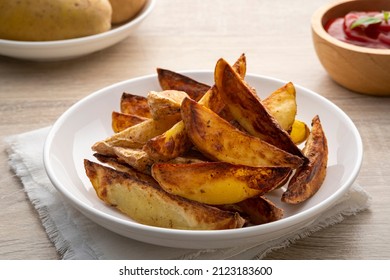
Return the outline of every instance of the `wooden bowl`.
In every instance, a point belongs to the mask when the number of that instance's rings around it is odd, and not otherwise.
[[[390,95],[390,49],[377,49],[358,46],[343,42],[330,36],[324,28],[325,24],[331,19],[344,16],[351,11],[390,11],[390,0],[344,0],[336,3],[332,3],[317,10],[312,17],[311,21],[313,42],[318,57],[321,63],[333,80],[346,88],[359,93],[383,96]]]

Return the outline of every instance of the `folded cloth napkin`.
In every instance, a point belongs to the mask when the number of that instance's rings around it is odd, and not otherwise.
[[[162,247],[136,241],[116,234],[96,224],[87,218],[67,203],[54,188],[47,176],[43,164],[43,146],[50,127],[40,129],[5,138],[10,165],[23,184],[25,192],[38,213],[44,227],[50,239],[63,259],[135,259],[142,260],[153,259],[157,260],[168,259],[262,259],[270,251],[288,246],[295,241],[321,229],[340,222],[347,216],[355,214],[369,207],[370,195],[361,187],[355,183],[336,205],[320,215],[316,220],[305,227],[280,238],[259,244],[224,249],[202,250],[182,249]]]

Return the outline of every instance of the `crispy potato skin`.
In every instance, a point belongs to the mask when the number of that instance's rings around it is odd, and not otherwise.
[[[141,117],[150,118],[151,116],[148,103],[146,97],[140,96],[133,94],[125,92],[124,92],[121,97],[120,104],[120,110],[122,113],[136,115]]]
[[[199,82],[184,75],[165,69],[161,68],[157,68],[157,72],[158,78],[160,85],[163,90],[174,90],[183,91],[187,93],[189,97],[197,101],[201,99],[205,93],[209,90],[210,86]]]
[[[282,129],[278,123],[270,114],[261,102],[258,96],[253,91],[223,58],[217,62],[215,69],[215,82],[219,92],[234,117],[250,134],[260,138],[265,141],[285,151],[303,158],[301,150],[295,145],[286,131]]]
[[[306,123],[296,119],[293,124],[290,132],[290,136],[293,142],[297,145],[298,145],[306,141],[310,134],[310,130]]]
[[[238,228],[243,226],[245,220],[236,213],[225,211],[169,194],[160,188],[158,185],[135,178],[129,175],[87,160],[85,160],[84,164],[86,172],[99,198],[106,203],[116,208],[127,215],[134,220],[140,223],[158,227],[194,230],[212,230]]]
[[[320,188],[326,176],[328,156],[328,151],[327,140],[318,115],[313,118],[311,132],[305,144],[303,151],[304,155],[308,158],[308,162],[298,169],[290,181],[286,190],[282,196],[282,201],[291,204],[298,204],[313,196]]]
[[[220,206],[221,209],[226,210],[233,211],[237,211],[243,217],[248,221],[248,225],[258,225],[267,223],[275,221],[282,219],[284,214],[284,210],[278,207],[270,200],[263,196],[255,196],[235,204],[229,204]]]
[[[159,161],[167,161],[177,157],[185,153],[192,147],[192,143],[188,137],[185,128],[184,123],[181,121],[177,123],[171,128],[164,133],[153,138],[147,141],[147,143],[143,146],[143,150],[152,158]]]
[[[132,148],[141,149],[146,142],[152,138],[163,133],[172,127],[177,121],[180,116],[174,116],[171,118],[167,117],[166,119],[157,121],[152,119],[148,119],[140,123],[127,128],[109,137],[102,141],[97,142],[92,146],[92,150],[98,153],[109,155],[114,155],[113,148],[116,147]]]
[[[258,168],[239,165],[234,165],[222,162],[200,162],[202,163],[183,164],[157,163],[152,166],[152,175],[163,189],[170,193],[203,203],[216,205],[236,203],[257,195],[262,195],[276,188],[285,178],[290,172],[290,168],[274,167],[262,167]]]
[[[212,160],[256,167],[270,166],[296,168],[303,164],[302,158],[288,153],[258,138],[241,131],[236,128],[209,109],[186,97],[182,103],[182,118],[188,135],[192,142],[197,148],[201,152]]]
[[[140,123],[146,120],[147,120],[147,118],[138,116],[137,115],[127,114],[119,112],[113,111],[112,114],[112,128],[115,133],[117,133],[124,130],[129,127]]]

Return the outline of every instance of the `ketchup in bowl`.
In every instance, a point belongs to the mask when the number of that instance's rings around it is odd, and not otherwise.
[[[376,12],[351,12],[343,17],[333,19],[327,22],[324,29],[333,37],[344,42],[360,46],[381,49],[390,49],[390,12]]]

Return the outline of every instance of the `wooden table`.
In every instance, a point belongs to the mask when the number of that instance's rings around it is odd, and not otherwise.
[[[390,140],[390,99],[360,95],[344,89],[331,80],[317,59],[311,40],[310,21],[312,13],[329,0],[297,1],[279,0],[274,1],[258,0],[237,1],[233,0],[203,1],[159,0],[152,13],[130,37],[111,48],[74,60],[54,62],[30,62],[0,56],[0,137],[16,134],[51,125],[69,106],[98,89],[120,81],[154,72],[157,66],[174,70],[197,69],[213,69],[217,60],[222,57],[232,62],[242,53],[246,53],[248,64],[248,72],[271,76],[290,81],[316,91],[336,104],[350,116],[360,131],[365,149],[363,165],[357,180],[372,196],[372,204],[369,210],[348,218],[341,223],[320,231],[300,240],[290,247],[270,253],[267,259],[390,259],[390,253]],[[20,181],[9,169],[3,142],[1,142],[0,165],[0,259],[55,259],[60,258],[52,244],[48,239],[36,212],[26,197]]]

